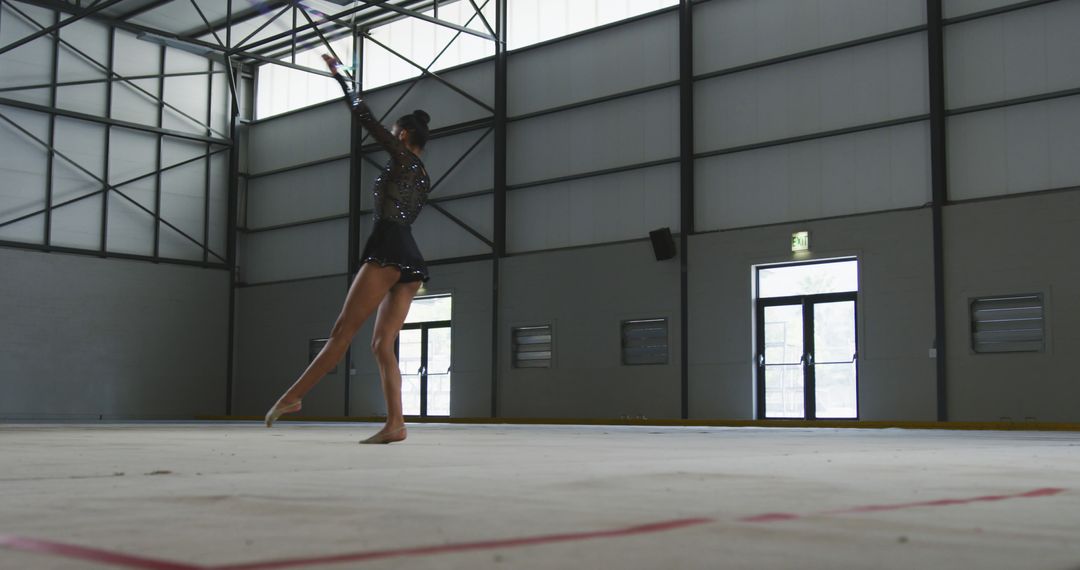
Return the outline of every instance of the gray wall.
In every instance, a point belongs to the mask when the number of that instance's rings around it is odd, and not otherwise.
[[[229,276],[227,271],[122,260],[0,249],[0,312],[4,320],[0,332],[0,371],[5,395],[0,400],[0,418],[70,419],[125,418],[189,418],[195,415],[223,414],[225,403]]]
[[[308,342],[312,339],[326,338],[339,313],[347,288],[345,277],[329,277],[320,279],[241,288],[237,292],[237,374],[234,384],[234,413],[241,415],[262,415],[305,369],[308,363]],[[344,389],[345,369],[344,362],[338,365],[338,373],[327,376],[304,400],[305,415],[339,416],[344,414]],[[370,324],[357,335],[357,339],[370,338]]]
[[[859,417],[869,420],[931,420],[936,418],[931,210],[928,56],[924,0],[716,0],[694,4],[694,60],[695,84],[695,225],[689,251],[690,417],[742,419],[754,417],[752,266],[794,260],[788,248],[792,230],[811,231],[813,259],[853,255],[859,258]],[[499,415],[540,417],[679,417],[679,261],[656,262],[644,237],[655,227],[679,228],[678,93],[677,13],[667,10],[645,18],[509,54],[507,244],[511,257],[501,260],[497,349]],[[949,199],[1006,199],[947,205],[945,227],[950,414],[957,420],[1023,419],[1080,420],[1066,405],[1076,393],[1060,348],[1075,337],[1079,315],[1071,293],[1077,270],[1066,247],[1077,204],[1080,97],[1061,97],[994,108],[973,107],[1078,88],[1080,0],[1060,0],[946,26]],[[453,416],[484,416],[490,411],[491,286],[487,262],[433,267],[432,291],[451,290],[455,296]],[[1046,354],[977,357],[967,352],[966,297],[974,292],[1007,293],[1019,288],[1047,293],[1049,340]],[[344,273],[344,219],[247,235],[243,273],[249,284]],[[333,162],[254,180],[246,203],[252,229],[345,213],[345,163]],[[244,329],[260,329],[253,343],[277,333],[303,349],[309,318],[330,324],[340,305],[344,287],[339,277],[242,290]],[[340,131],[306,147],[300,157],[279,133],[329,130],[340,124],[342,111],[330,104],[252,126],[252,173],[347,153]],[[492,143],[490,135],[435,194],[441,198],[480,191],[481,195],[442,203],[451,213],[492,238]],[[669,317],[671,365],[648,367],[620,366],[619,321],[654,316]],[[430,208],[416,225],[417,240],[430,260],[485,254],[490,248]],[[512,326],[552,323],[556,346],[551,370],[515,370],[509,365]],[[426,79],[408,96],[401,109],[429,108],[439,127],[484,117],[484,110]],[[382,399],[366,347],[369,329],[361,332],[350,408],[354,414],[382,413]],[[303,365],[247,352],[245,358],[267,358],[270,364],[242,360],[257,375],[292,367],[268,392],[238,392],[238,399],[260,413]],[[425,158],[437,177],[483,130],[435,140]],[[491,60],[445,73],[484,100],[491,101]],[[1016,3],[1009,0],[945,0],[949,19]],[[757,67],[753,64],[901,31],[903,35]],[[397,84],[368,94],[378,114],[406,87]],[[364,204],[375,169],[363,164]],[[261,310],[281,318],[269,329]]]
[[[1080,297],[1077,290],[1080,274],[1074,240],[1080,223],[1080,190],[959,205],[945,209],[949,357],[948,361],[950,409],[954,420],[1035,420],[1057,422],[1077,422],[1080,418],[1076,403],[1080,401],[1080,376],[1073,351],[1080,343]],[[1043,293],[1045,300],[1046,349],[1043,353],[975,354],[971,351],[969,303],[973,296]]]
[[[690,243],[690,417],[750,419],[755,415],[753,320],[753,266],[763,264],[857,255],[859,262],[859,291],[857,307],[859,394],[859,416],[865,420],[932,420],[936,418],[934,362],[928,357],[934,334],[930,212],[919,210],[868,215],[707,234],[693,237]],[[795,256],[789,251],[792,231],[810,231],[812,254]]]
[[[657,263],[649,241],[515,256],[501,261],[499,412],[502,417],[616,417],[627,415],[654,418],[678,418],[680,413],[679,318],[679,265],[677,259]],[[670,353],[667,365],[622,366],[620,326],[625,319],[668,318]],[[549,324],[553,327],[553,365],[547,369],[512,369],[510,359],[512,327]]]

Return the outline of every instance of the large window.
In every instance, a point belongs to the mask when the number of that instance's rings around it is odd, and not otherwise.
[[[341,90],[336,81],[330,78],[309,73],[298,69],[272,64],[263,64],[258,68],[256,96],[256,117],[261,119],[322,102],[341,96]],[[295,55],[295,64],[316,69],[325,69],[325,64],[321,58],[322,54],[329,51],[321,44],[314,48],[299,52]],[[353,66],[353,37],[345,37],[331,42],[333,49],[346,65]],[[281,59],[291,63],[291,54]]]
[[[514,49],[553,39],[678,4],[678,0],[508,0],[508,48]]]
[[[419,76],[422,72],[416,65],[436,71],[494,55],[495,46],[493,41],[414,18],[405,18],[371,30],[370,35],[375,41],[365,39],[364,52],[364,89],[370,89]],[[487,33],[487,29],[468,1],[439,2],[438,19]],[[488,22],[495,26],[495,0],[476,0]],[[434,10],[423,12],[430,16],[435,16]],[[386,47],[409,60],[392,53]]]
[[[494,55],[496,45],[490,40],[416,18],[406,17],[372,29],[363,46],[363,89],[368,90],[420,76],[424,69],[438,71]],[[678,4],[678,0],[507,0],[508,49],[517,49]],[[259,66],[256,107],[257,118],[265,118],[339,97],[339,89],[334,80],[272,63]],[[422,13],[487,34],[487,28],[469,1],[439,2],[437,15],[433,8]],[[326,50],[322,45],[296,54],[295,64],[322,70],[321,54]],[[489,24],[496,25],[495,0],[474,0]],[[331,42],[343,61],[352,58],[352,37]],[[282,61],[292,61],[291,54]]]

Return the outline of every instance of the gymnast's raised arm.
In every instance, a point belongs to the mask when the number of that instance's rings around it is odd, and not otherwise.
[[[323,58],[335,78],[344,92],[346,101],[363,126],[375,139],[381,146],[393,155],[405,152],[407,150],[403,143],[382,125],[374,116],[370,109],[360,97],[359,93],[351,89],[341,73],[341,63],[329,54],[323,54]]]

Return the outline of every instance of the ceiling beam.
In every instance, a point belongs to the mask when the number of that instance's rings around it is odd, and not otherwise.
[[[158,8],[171,2],[174,0],[155,0],[123,14],[116,16],[117,19],[126,21],[127,20]]]
[[[113,5],[118,3],[123,0],[108,0],[98,3],[89,8],[80,11],[77,6],[69,5],[70,9],[68,11],[74,14],[70,17],[53,25],[44,28],[36,32],[7,44],[0,48],[0,54],[2,54],[57,31],[66,26],[85,18],[92,16],[105,9]]]
[[[211,27],[209,31],[205,26],[201,26],[176,34],[182,38],[192,38],[209,33],[210,31],[219,32],[227,28],[230,24],[234,25],[242,23],[260,16],[270,12],[278,9],[285,5],[289,4],[289,0],[273,0],[265,2],[263,6],[257,6],[242,10],[232,14],[231,22],[229,16],[224,17],[211,23]]]

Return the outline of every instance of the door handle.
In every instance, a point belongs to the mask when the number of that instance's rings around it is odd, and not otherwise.
[[[764,354],[759,354],[758,359],[758,365],[763,367],[765,364],[765,358]]]

